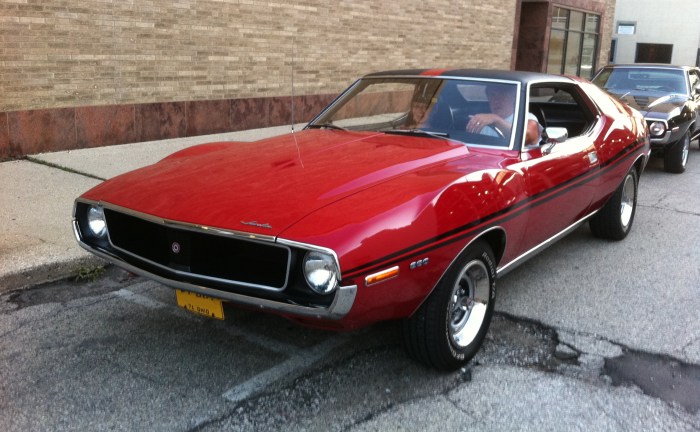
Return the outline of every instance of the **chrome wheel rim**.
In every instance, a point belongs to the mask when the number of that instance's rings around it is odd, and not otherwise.
[[[682,166],[685,167],[686,165],[689,153],[689,148],[690,140],[688,135],[686,133],[686,135],[683,140],[682,157]]]
[[[632,218],[635,202],[635,182],[632,175],[628,174],[622,189],[621,204],[621,222],[624,229],[628,227]]]
[[[462,269],[453,287],[448,311],[449,327],[449,335],[453,344],[461,348],[468,346],[476,337],[484,322],[489,301],[490,282],[488,270],[483,262],[479,260],[473,260],[466,264]]]

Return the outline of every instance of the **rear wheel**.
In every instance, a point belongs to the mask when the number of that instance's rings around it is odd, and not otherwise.
[[[494,309],[496,272],[493,253],[488,245],[481,241],[477,241],[461,254],[434,290],[413,316],[405,320],[403,327],[404,344],[409,356],[431,367],[441,370],[454,370],[464,365],[477,353],[486,335]]]
[[[595,236],[602,238],[613,240],[621,240],[625,238],[630,231],[636,211],[638,180],[636,169],[632,168],[626,175],[622,183],[603,208],[590,219],[589,223],[591,230]]]
[[[687,131],[683,137],[664,152],[664,170],[673,173],[681,173],[685,171],[688,158],[690,143],[690,135]]]

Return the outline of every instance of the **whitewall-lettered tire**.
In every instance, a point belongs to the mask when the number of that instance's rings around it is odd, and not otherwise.
[[[405,320],[403,327],[404,344],[409,355],[415,359],[431,367],[441,370],[454,370],[466,364],[477,352],[481,346],[488,330],[493,312],[495,299],[496,263],[491,249],[484,241],[477,241],[462,252],[445,274],[435,289],[412,317]]]

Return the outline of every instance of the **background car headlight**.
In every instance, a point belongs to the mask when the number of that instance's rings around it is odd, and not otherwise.
[[[87,213],[87,220],[88,226],[92,234],[97,237],[102,237],[106,234],[107,230],[105,217],[103,208],[96,206],[90,206]]]
[[[306,253],[303,262],[303,269],[306,280],[312,290],[320,294],[329,294],[337,287],[339,273],[334,256],[327,253],[316,251],[310,251]]]
[[[656,137],[664,134],[666,130],[666,126],[663,122],[655,121],[656,122],[652,122],[649,126],[649,131],[651,135]]]

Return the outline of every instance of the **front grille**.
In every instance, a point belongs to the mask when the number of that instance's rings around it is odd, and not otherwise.
[[[167,224],[156,223],[109,209],[105,209],[105,213],[110,240],[115,247],[137,258],[174,270],[205,278],[213,278],[241,285],[268,288],[280,290],[285,288],[288,280],[290,253],[289,248],[269,243],[265,243],[189,230]]]

